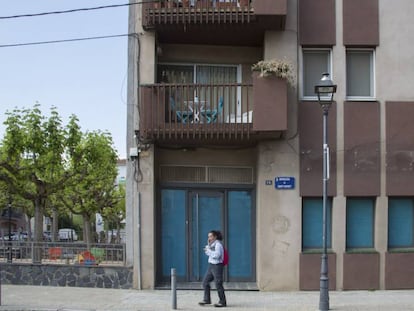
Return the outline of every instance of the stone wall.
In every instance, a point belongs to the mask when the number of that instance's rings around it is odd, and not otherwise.
[[[83,287],[109,288],[120,289],[131,289],[133,286],[133,271],[132,267],[102,266],[59,265],[49,265],[45,264],[41,265],[31,264],[8,264],[4,263],[0,265],[1,271],[1,284],[28,285],[62,286]]]

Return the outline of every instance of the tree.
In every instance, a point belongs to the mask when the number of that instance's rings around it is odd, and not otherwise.
[[[38,242],[43,240],[43,217],[47,201],[51,195],[63,189],[70,179],[70,175],[65,170],[65,164],[66,151],[72,146],[68,145],[71,137],[79,134],[70,132],[72,128],[64,129],[61,119],[55,108],[51,108],[49,118],[42,115],[38,104],[31,109],[15,110],[7,113],[5,134],[0,146],[0,180],[5,182],[8,193],[19,196],[33,203],[34,211],[34,241]],[[40,250],[34,254],[34,261],[39,262],[41,258]],[[71,117],[72,126],[77,123],[76,116]]]
[[[117,238],[116,242],[120,244],[120,233],[122,222],[125,218],[126,214],[125,195],[125,184],[120,184],[114,191],[113,201],[108,204],[104,207],[102,212],[102,216],[105,222],[108,226],[108,229],[111,230],[116,229],[117,233]]]
[[[69,168],[68,169],[74,177],[71,182],[62,194],[61,199],[65,205],[72,213],[81,215],[83,219],[83,237],[89,248],[92,241],[91,221],[95,219],[95,214],[99,212],[114,200],[115,192],[114,192],[117,173],[116,165],[117,157],[113,144],[111,136],[107,133],[103,133],[99,131],[86,133],[77,147],[72,150],[72,155]]]

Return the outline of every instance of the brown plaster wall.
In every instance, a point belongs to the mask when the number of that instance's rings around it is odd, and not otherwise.
[[[307,101],[299,103],[299,130],[300,152],[300,196],[322,196],[323,152],[323,114],[320,105],[316,102]],[[336,103],[333,103],[328,115],[328,142],[330,149],[330,178],[328,182],[328,196],[336,196]]]
[[[376,196],[380,195],[380,110],[378,102],[345,102],[344,107],[344,190],[345,196]]]
[[[253,130],[258,131],[272,131],[287,130],[287,82],[284,80],[273,76],[265,77],[260,77],[256,71],[253,75],[253,101],[254,109]]]
[[[378,0],[345,0],[343,3],[343,40],[345,46],[379,46],[379,7]]]
[[[397,196],[414,195],[414,190],[413,186],[414,182],[414,102],[386,102],[386,190],[386,194],[392,196]]]
[[[414,289],[414,253],[385,253],[385,289]]]
[[[308,254],[300,253],[300,278],[299,282],[300,290],[318,290],[320,285],[321,254]],[[329,288],[331,290],[336,290],[336,254],[328,254],[328,266]]]
[[[357,254],[345,253],[343,259],[343,289],[348,290],[376,289],[379,289],[379,271],[380,257],[379,253]]]
[[[299,0],[299,41],[301,45],[308,46],[332,46],[336,44],[335,5],[335,0]]]

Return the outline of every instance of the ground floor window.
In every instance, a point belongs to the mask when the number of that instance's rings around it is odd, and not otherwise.
[[[323,230],[323,202],[322,198],[303,198],[302,215],[302,248],[304,251],[314,249],[321,249],[323,246],[322,234]],[[328,198],[327,205],[327,247],[330,248],[331,246],[331,212],[332,200]]]
[[[389,198],[388,205],[388,248],[410,248],[414,247],[414,200],[411,198]]]
[[[346,249],[361,248],[374,248],[374,229],[375,215],[374,210],[375,200],[371,198],[348,198],[346,208]]]
[[[159,223],[158,227],[159,241],[158,272],[158,280],[163,281],[169,280],[171,268],[175,268],[178,280],[182,282],[200,282],[207,268],[207,258],[202,250],[206,243],[207,235],[210,230],[221,230],[224,236],[224,244],[229,254],[229,263],[226,269],[226,281],[255,281],[255,275],[255,237],[255,216],[251,190],[233,190],[229,189],[223,190],[162,189],[161,193]]]

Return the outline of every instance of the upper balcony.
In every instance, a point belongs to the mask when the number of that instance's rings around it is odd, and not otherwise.
[[[142,4],[142,24],[144,29],[157,31],[158,41],[164,43],[201,44],[257,46],[262,45],[265,30],[284,30],[287,11],[287,0],[163,0],[153,1]]]
[[[140,86],[140,130],[138,134],[141,140],[145,142],[156,142],[162,144],[191,146],[192,145],[241,145],[254,144],[259,140],[280,138],[282,133],[287,129],[287,88],[285,80],[261,81],[268,85],[257,85],[255,78],[252,84],[173,84],[161,83],[144,85]]]

